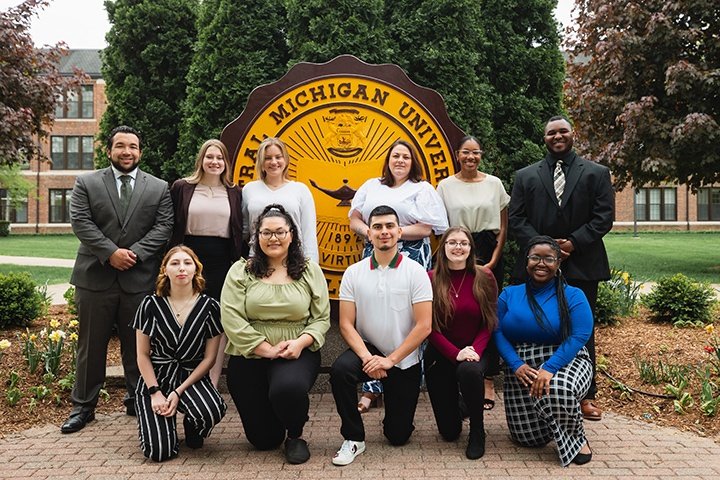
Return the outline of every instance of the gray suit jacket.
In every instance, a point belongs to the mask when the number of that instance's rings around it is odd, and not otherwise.
[[[154,286],[160,261],[172,232],[173,222],[173,210],[167,182],[138,170],[130,203],[125,218],[121,218],[118,191],[112,169],[108,167],[78,177],[73,190],[70,206],[70,215],[73,231],[81,242],[70,282],[78,287],[96,291],[106,290],[117,280],[122,290],[128,293],[152,292]],[[109,264],[108,259],[119,248],[128,248],[138,256],[136,265],[125,271],[118,271]]]

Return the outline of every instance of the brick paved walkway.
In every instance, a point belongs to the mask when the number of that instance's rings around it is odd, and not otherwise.
[[[553,448],[528,449],[517,447],[510,442],[504,420],[501,401],[486,417],[487,453],[480,461],[469,461],[464,458],[465,438],[456,443],[443,443],[437,433],[427,397],[422,394],[416,417],[417,429],[407,446],[391,447],[381,438],[381,410],[373,410],[365,416],[368,450],[347,467],[334,467],[329,460],[340,444],[339,421],[330,394],[318,394],[311,397],[311,418],[304,433],[313,454],[309,462],[299,466],[284,464],[281,451],[259,452],[252,450],[242,434],[242,428],[236,410],[227,396],[229,411],[201,451],[190,451],[181,447],[179,458],[160,464],[145,460],[138,448],[135,419],[119,414],[101,416],[78,434],[62,435],[56,425],[33,429],[0,440],[0,478],[67,479],[273,479],[438,479],[456,478],[539,479],[582,478],[605,479],[716,479],[720,477],[720,445],[692,434],[633,421],[621,416],[609,414],[600,422],[586,422],[586,428],[594,452],[593,461],[584,466],[560,467]]]

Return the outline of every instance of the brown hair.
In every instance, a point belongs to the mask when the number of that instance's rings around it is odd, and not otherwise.
[[[196,158],[195,169],[191,175],[185,178],[186,181],[191,184],[196,184],[200,182],[204,176],[203,163],[205,155],[208,149],[213,146],[219,149],[222,155],[225,168],[221,176],[221,180],[224,185],[229,188],[234,187],[234,183],[232,181],[230,172],[231,168],[228,150],[220,140],[216,139],[209,139],[202,145]]]
[[[170,282],[166,274],[166,267],[171,257],[177,252],[182,251],[186,253],[192,258],[196,268],[192,281],[193,291],[198,294],[203,291],[205,287],[205,280],[202,274],[203,266],[195,253],[191,248],[184,245],[177,245],[169,250],[162,259],[159,274],[156,281],[156,295],[166,298],[170,293]]]
[[[389,166],[390,157],[393,150],[396,146],[405,146],[410,151],[411,161],[410,170],[408,176],[408,180],[416,183],[424,180],[422,168],[420,164],[417,152],[413,146],[408,142],[404,140],[396,140],[389,148],[383,165],[382,176],[380,180],[383,185],[386,185],[391,187],[395,185],[395,179],[393,176]]]
[[[286,145],[277,137],[268,137],[261,142],[256,153],[256,178],[264,181],[266,174],[263,169],[263,165],[265,160],[265,152],[268,147],[272,146],[276,146],[280,149],[285,161],[285,166],[283,172],[284,179],[287,179],[290,160]]]
[[[492,332],[497,324],[497,285],[494,279],[484,267],[476,266],[474,253],[475,247],[471,233],[466,227],[456,226],[448,229],[440,239],[432,282],[433,298],[433,330],[442,331],[449,327],[454,315],[454,305],[450,296],[451,272],[445,250],[445,243],[450,235],[457,232],[462,232],[467,238],[470,245],[470,253],[466,260],[465,271],[474,275],[473,294],[476,301],[480,307],[481,314],[481,326]]]

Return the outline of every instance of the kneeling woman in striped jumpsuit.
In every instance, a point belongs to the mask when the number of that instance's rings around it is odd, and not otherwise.
[[[203,293],[202,265],[193,251],[186,246],[180,245],[170,249],[163,259],[156,286],[156,294],[147,296],[138,309],[133,324],[137,332],[137,360],[142,379],[136,391],[136,408],[141,448],[146,457],[159,462],[175,457],[179,450],[176,422],[177,411],[184,413],[185,445],[194,449],[202,447],[204,440],[225,414],[227,407],[216,388],[212,384],[208,374],[216,359],[222,329],[218,302]]]
[[[561,249],[555,240],[547,236],[536,236],[529,241],[526,254],[528,279],[525,284],[505,288],[498,299],[498,314],[499,326],[494,335],[500,353],[505,361],[504,399],[507,422],[512,439],[524,446],[539,447],[554,439],[563,467],[570,463],[583,464],[589,462],[592,456],[584,431],[580,403],[589,388],[592,375],[592,366],[585,345],[592,331],[593,319],[589,304],[582,290],[566,285],[560,271]]]

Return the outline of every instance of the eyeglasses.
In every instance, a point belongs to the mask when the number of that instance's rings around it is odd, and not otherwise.
[[[468,248],[470,247],[470,243],[466,241],[461,241],[459,242],[452,240],[448,241],[447,240],[444,244],[452,248],[459,246],[463,248]]]
[[[484,153],[483,150],[464,150],[466,149],[462,150],[459,153],[465,156],[473,155],[474,156],[480,156]]]
[[[278,240],[284,240],[287,236],[290,230],[281,230],[277,231],[265,230],[259,231],[259,235],[262,239],[267,240],[271,239],[274,235]]]
[[[550,266],[554,265],[558,262],[558,258],[553,256],[549,256],[529,255],[527,258],[529,264],[537,264],[542,261],[545,265]]]

